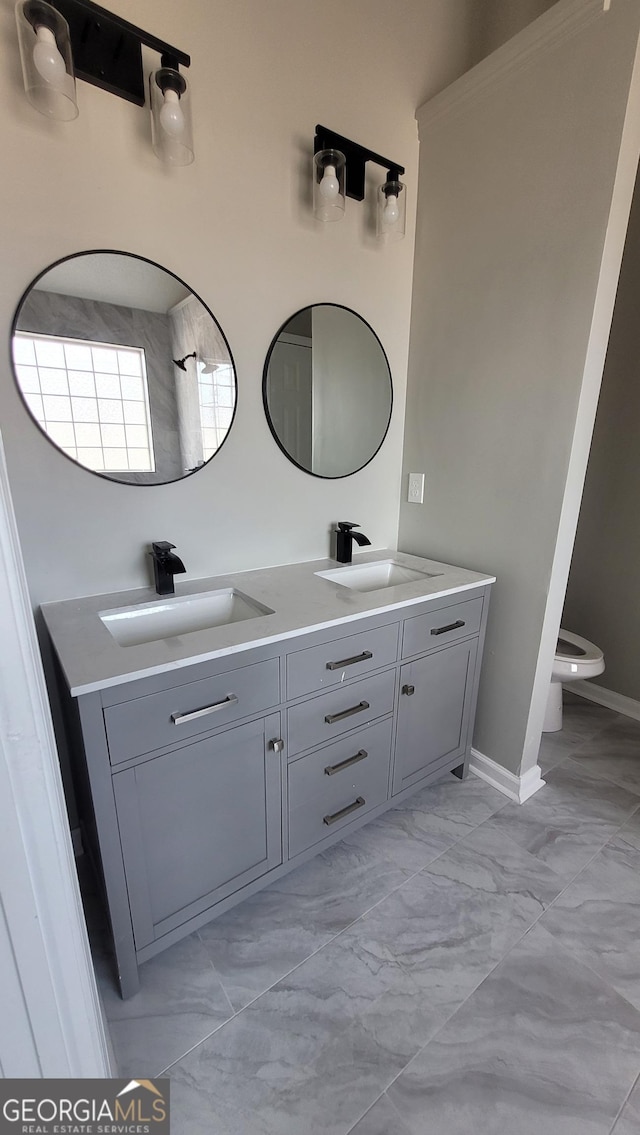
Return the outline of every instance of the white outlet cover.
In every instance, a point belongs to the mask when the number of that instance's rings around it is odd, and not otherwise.
[[[408,497],[407,498],[409,503],[417,503],[422,504],[424,499],[424,473],[409,473]]]

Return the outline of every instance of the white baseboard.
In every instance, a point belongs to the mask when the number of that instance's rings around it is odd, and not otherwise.
[[[598,685],[589,680],[582,679],[568,683],[562,687],[569,692],[573,692],[586,699],[609,708],[614,711],[640,721],[640,701],[620,694]]]
[[[541,769],[537,764],[521,776],[513,773],[479,751],[472,748],[469,767],[471,771],[497,789],[512,800],[522,804],[546,784],[541,776]]]

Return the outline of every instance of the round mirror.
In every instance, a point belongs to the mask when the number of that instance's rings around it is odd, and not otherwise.
[[[364,319],[346,307],[325,303],[304,308],[289,319],[278,332],[270,347],[264,368],[263,399],[269,426],[279,446],[291,461],[305,471],[322,478],[339,478],[353,474],[368,464],[381,446],[389,426],[392,407],[392,384],[389,364],[379,339]]]
[[[90,251],[64,258],[42,272],[30,285],[19,303],[12,327],[12,363],[17,386],[29,412],[41,430],[58,449],[81,466],[113,481],[138,484],[160,484],[175,481],[198,470],[216,454],[229,432],[235,412],[237,389],[235,368],[227,340],[207,306],[182,280],[156,263],[128,253],[113,251]]]

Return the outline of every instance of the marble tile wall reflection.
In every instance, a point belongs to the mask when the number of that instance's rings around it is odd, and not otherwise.
[[[116,480],[138,483],[171,481],[183,476],[183,463],[181,454],[170,324],[169,317],[164,314],[33,289],[22,304],[18,329],[35,333],[64,336],[120,345],[141,347],[145,352],[156,469],[155,474],[117,472]]]
[[[208,310],[195,296],[191,295],[174,307],[169,313],[172,341],[173,357],[181,359],[195,351],[199,359],[187,359],[185,372],[177,371],[176,390],[181,446],[185,468],[194,469],[209,457],[204,451],[198,380],[198,360],[213,364],[227,365],[232,362],[228,348],[221,331]]]

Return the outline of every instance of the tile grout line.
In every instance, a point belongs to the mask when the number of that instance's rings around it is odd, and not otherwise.
[[[592,743],[601,739],[604,733],[616,723],[615,720],[607,723],[597,728],[587,736],[577,739],[574,743],[570,744],[569,750],[561,757],[557,763],[546,769],[547,773],[551,771],[566,760],[572,758],[572,754],[584,746]],[[545,735],[543,731],[541,742],[541,747]],[[616,718],[625,715],[616,714]],[[627,720],[636,720],[627,718]],[[543,776],[545,775],[545,771],[543,771]],[[552,735],[555,735],[555,730]],[[603,779],[608,779],[604,776]]]
[[[636,1086],[640,1086],[640,1073],[639,1073],[632,1085],[616,1116],[610,1130],[609,1135],[615,1135],[615,1129],[627,1104],[628,1104]]]
[[[463,835],[416,871],[411,873],[403,882],[389,892],[356,918],[342,928],[284,974],[279,977],[269,986],[255,995],[249,1002],[238,1010],[234,1010],[228,994],[212,959],[211,964],[233,1012],[229,1018],[221,1022],[204,1037],[193,1045],[164,1068],[158,1075],[163,1075],[224,1027],[303,965],[337,939],[342,934],[351,929],[392,895],[396,893],[474,832],[511,801],[505,798],[505,802],[498,807],[495,812]],[[206,950],[206,945],[200,937],[199,930],[195,932]]]
[[[378,1098],[379,1099],[384,1095],[388,1093],[389,1089],[396,1081],[428,1046],[433,1042],[443,1029],[462,1009],[466,1004],[469,998],[473,996],[495,971],[507,958],[541,920],[547,912],[567,889],[578,877],[592,861],[598,855],[602,852],[603,848],[607,846],[608,842],[613,838],[624,824],[628,822],[629,817],[623,821],[607,839],[594,853],[585,863],[580,869],[566,884],[559,893],[552,901],[548,907],[544,908],[532,923],[504,954],[466,997],[446,1019],[442,1023],[434,1032],[427,1042],[414,1054],[401,1071],[396,1074]],[[632,1004],[610,985],[610,983],[590,967],[586,966],[597,978],[615,994],[623,998],[628,1004]],[[548,931],[546,932],[553,940],[557,948],[574,962],[576,961],[574,955],[569,951]],[[476,831],[494,817],[490,816],[473,830]],[[522,850],[506,833],[502,833],[508,841]],[[629,1094],[640,1078],[640,1073],[631,1087]],[[614,1122],[614,1127],[619,1117],[618,1113]],[[632,1005],[636,1012],[640,1012],[636,1007]],[[393,1107],[393,1101],[389,1098],[389,1101]],[[613,1127],[609,1134],[613,1135]],[[399,1112],[398,1113],[401,1119],[403,1118]],[[632,791],[631,795],[636,795]],[[540,862],[545,862],[541,859]],[[628,1098],[627,1095],[625,1102]]]
[[[496,816],[504,808],[509,804],[509,800],[506,798],[490,815],[453,841],[448,847],[444,849],[418,869],[410,874],[398,885],[364,911],[357,917],[343,927],[323,943],[284,974],[279,976],[273,983],[260,992],[238,1010],[235,1010],[223,982],[219,976],[213,958],[209,959],[211,967],[216,975],[225,998],[232,1012],[230,1016],[220,1023],[202,1038],[166,1066],[159,1075],[162,1075],[175,1065],[192,1053],[197,1048],[208,1040],[223,1027],[228,1024],[267,993],[328,946],[344,933],[351,929],[390,897],[395,894],[421,874],[426,871],[442,857],[462,843]],[[513,945],[479,983],[468,995],[465,999],[443,1023],[436,1031],[427,1044],[438,1034],[440,1030],[462,1007],[466,1002],[494,970],[502,962],[529,931],[557,901],[593,860],[628,821],[632,817],[627,817],[604,842],[566,884],[545,910],[540,913],[536,919]],[[604,777],[600,778],[621,788],[633,795],[638,795],[624,786],[615,784]],[[516,842],[503,832],[506,839],[522,850]],[[200,937],[199,932],[195,931],[199,940],[206,950],[206,945]],[[405,1067],[423,1050],[421,1048],[411,1059]],[[572,758],[568,754],[560,763]],[[595,975],[602,980],[601,976],[592,970]],[[637,805],[640,809],[640,798]],[[397,1077],[393,1077],[392,1084]],[[402,1074],[403,1068],[398,1075]]]
[[[529,929],[531,929],[546,915],[547,911],[551,910],[568,889],[570,887],[574,884],[593,862],[616,837],[618,837],[619,833],[632,817],[636,815],[640,806],[640,797],[639,800],[639,804],[635,811],[631,813],[631,815],[625,819],[608,835],[606,839],[585,862],[579,870],[569,879],[565,885],[538,917]],[[552,932],[547,930],[546,932],[553,938],[558,947],[572,959],[572,960],[577,961],[586,968],[614,993],[618,996],[622,997],[627,1003],[639,1013],[640,1009],[631,1002],[610,983],[609,980],[604,977],[590,966],[589,963],[585,962],[581,959],[577,959],[570,949],[569,949],[560,942],[558,940]],[[601,777],[599,778],[616,787],[618,787],[628,792],[632,796],[639,795],[625,786],[620,785],[606,777]],[[507,840],[520,848],[520,845],[516,845],[516,841],[512,840],[508,833],[502,833]],[[633,845],[629,845],[632,850],[638,850]],[[512,951],[508,950],[504,958]],[[536,855],[535,855],[536,860],[540,858]],[[640,1071],[639,1073],[638,1080],[640,1080]],[[566,757],[565,760],[570,759],[570,757]],[[544,860],[539,859],[542,864]],[[542,928],[546,930],[546,926]],[[529,854],[535,854],[533,853],[529,852]]]
[[[357,917],[343,927],[323,943],[284,974],[280,975],[273,983],[262,990],[238,1010],[234,1009],[224,984],[220,977],[212,958],[211,964],[220,984],[226,999],[232,1010],[232,1015],[220,1023],[213,1029],[164,1068],[160,1074],[166,1073],[169,1069],[192,1053],[197,1048],[204,1043],[243,1012],[254,1004],[263,996],[287,978],[308,961],[319,953],[347,931],[351,929],[390,897],[407,885],[419,875],[426,871],[443,856],[452,850],[489,822],[505,807],[512,802],[505,798],[504,802],[482,821],[471,828],[433,858],[429,860],[420,868],[411,874],[398,885],[364,911]],[[613,836],[620,829],[618,828],[594,853],[566,884],[550,904],[542,911],[531,925],[505,954],[471,992],[465,999],[443,1023],[436,1031],[435,1036],[440,1030],[462,1006],[468,999],[480,986],[493,971],[507,956],[537,922],[554,904],[557,900],[591,862],[602,850]],[[521,850],[520,846],[504,832],[503,836]],[[206,945],[200,937],[199,932],[196,933],[206,950]],[[629,820],[625,819],[618,827],[622,827]],[[412,1060],[420,1053],[416,1053],[411,1059]],[[432,1036],[427,1044],[434,1038]],[[398,1075],[402,1074],[403,1068]]]
[[[387,1091],[385,1088],[369,1106],[366,1111],[362,1113],[356,1121],[344,1135],[353,1135],[357,1127],[372,1111],[377,1104],[385,1097],[387,1102],[396,1115],[399,1121],[403,1122],[406,1128],[403,1118],[391,1099],[387,1095]],[[612,1135],[611,1131],[608,1135]]]
[[[409,875],[398,886],[393,888],[385,895],[338,931],[284,974],[279,977],[270,985],[255,995],[247,1004],[242,1006],[239,1010],[235,1010],[228,994],[224,983],[219,976],[214,961],[210,957],[210,963],[232,1012],[228,1018],[221,1022],[213,1029],[164,1068],[161,1074],[163,1074],[190,1054],[203,1044],[222,1028],[233,1020],[267,993],[273,989],[308,961],[336,940],[341,935],[355,926],[374,910],[388,899],[410,883],[419,875],[426,871],[442,857],[459,845],[495,817],[510,801],[506,798],[490,815],[453,841],[450,845]],[[557,901],[593,860],[615,836],[631,817],[629,816],[619,824],[604,842],[566,884],[548,906],[537,917],[534,921],[495,964],[488,973],[436,1030],[434,1034],[397,1075],[400,1075],[419,1054],[462,1007],[473,994],[522,940],[544,915]],[[633,795],[639,795],[635,791],[604,776],[600,776],[599,778]],[[582,743],[586,744],[608,728],[608,725],[588,739],[577,743],[572,748],[572,752]],[[571,753],[567,753],[554,768],[567,761],[572,759]],[[503,832],[506,839],[522,850],[516,842]],[[208,949],[197,931],[195,932],[203,946]],[[601,981],[605,980],[592,969],[592,971]],[[580,767],[578,762],[572,761],[575,766]],[[396,1075],[388,1087],[395,1082]],[[637,804],[640,809],[640,797]],[[635,815],[636,810],[630,815]],[[388,1090],[386,1088],[381,1095]]]
[[[393,1078],[378,1098],[388,1093],[389,1089],[396,1081],[438,1036],[444,1027],[461,1011],[468,1001],[494,973],[497,968],[501,965],[539,922],[564,892],[578,877],[582,872],[603,849],[613,836],[610,836],[608,840],[604,843],[573,877],[546,908],[542,910],[538,916],[489,971],[467,996],[435,1031],[429,1039],[414,1055],[400,1071]],[[628,1004],[640,1014],[640,1010],[630,1002],[604,978],[585,963],[580,961],[578,964],[584,965],[597,979],[617,996],[621,997]],[[574,962],[578,961],[573,954],[548,931],[545,931],[553,941],[555,946],[563,953]],[[634,1081],[624,1102],[626,1103],[636,1083],[640,1082],[640,1069],[639,1074]],[[614,1135],[613,1129],[619,1118],[619,1112],[608,1135]],[[507,835],[506,838],[512,843],[516,843]],[[402,1115],[398,1111],[399,1117],[403,1119]],[[389,1098],[389,1102],[393,1105],[393,1101]],[[628,821],[623,821],[622,825]]]
[[[236,1014],[255,1002],[264,993],[268,992],[302,965],[313,957],[347,931],[351,929],[389,898],[406,886],[441,858],[461,843],[511,801],[505,799],[505,804],[500,806],[494,813],[462,835],[415,871],[411,872],[404,880],[338,931],[283,975],[258,994],[240,1010]]]
[[[389,1089],[407,1069],[425,1050],[432,1043],[451,1020],[460,1012],[467,1002],[481,987],[510,954],[523,940],[540,920],[549,908],[547,907],[541,911],[534,920],[495,963],[488,972],[468,994],[464,999],[438,1026],[425,1044],[419,1048],[402,1069],[395,1075],[374,1103],[388,1093]],[[389,1102],[402,1120],[403,1118],[389,1097]],[[474,831],[481,827],[493,817],[487,817]],[[509,900],[513,905],[515,910],[515,900]],[[510,843],[516,843],[506,836]]]
[[[200,938],[199,931],[196,930],[194,933],[205,951],[210,966],[217,979],[231,1012],[231,1017],[227,1018],[229,1021],[236,1013],[236,1011],[225,987],[220,977],[213,961],[202,939]]]
[[[427,1042],[422,1046],[399,1072],[393,1077],[389,1083],[349,1130],[350,1133],[385,1095],[388,1103],[401,1121],[402,1116],[388,1095],[389,1089],[396,1081],[439,1034],[442,1030],[465,1005],[469,999],[479,990],[482,985],[509,956],[544,916],[547,910],[551,909],[557,901],[603,850],[640,808],[640,798],[637,807],[631,814],[618,824],[603,843],[572,877],[567,882],[547,907],[543,909],[532,923],[495,964],[467,996],[434,1032]],[[239,1010],[234,1012],[232,1016],[218,1026],[204,1038],[189,1049],[165,1068],[161,1074],[163,1075],[207,1040],[228,1023],[258,1000],[301,966],[338,938],[342,934],[356,925],[388,898],[395,894],[442,857],[495,817],[509,801],[505,799],[504,804],[483,820],[457,839],[445,849],[416,871],[411,873],[399,886],[394,888],[365,911],[349,923],[310,954],[298,963]],[[635,1086],[640,1080],[640,1074],[631,1086],[613,1122],[609,1135],[613,1135],[614,1129],[627,1102]],[[599,778],[627,792],[632,796],[639,795],[635,791],[605,776]],[[553,940],[555,945],[561,952],[575,961],[573,954],[564,947],[550,932],[546,931]],[[608,987],[618,996],[624,996],[616,990],[599,974],[586,965],[598,980]],[[570,752],[559,761],[555,768],[569,760],[580,768],[579,762],[573,761]],[[224,984],[220,981],[221,986],[228,1002],[233,1009]],[[516,842],[503,832],[508,841],[522,850]],[[597,735],[593,735],[589,740],[595,740]],[[212,961],[213,968],[217,975],[217,971]]]
[[[522,942],[534,927],[536,927],[547,910],[543,910],[534,921],[491,968],[489,972],[485,975],[467,996],[449,1015],[437,1028],[429,1039],[411,1058],[404,1067],[393,1078],[381,1094],[385,1095],[397,1080],[439,1035],[442,1031],[465,1006],[469,1000],[494,973],[498,968]],[[574,963],[576,959],[547,931],[558,949],[569,957]],[[600,981],[608,985],[600,976],[596,974]],[[399,1111],[400,1118],[405,1120]],[[608,1135],[613,1135],[611,1130]],[[389,1102],[393,1104],[391,1098]]]
[[[308,961],[314,957],[333,942],[342,934],[350,929],[374,909],[421,872],[422,868],[413,873],[398,886],[394,888],[360,915],[330,937],[318,947],[273,981],[271,985],[260,991],[238,1010],[234,1009],[224,985],[212,959],[211,964],[217,976],[226,998],[232,1009],[232,1015],[224,1021],[220,1022],[213,1030],[165,1067],[159,1075],[163,1075],[172,1067],[183,1059],[208,1040],[217,1032],[253,1005],[263,996],[268,993]],[[207,945],[200,939],[205,949]],[[199,931],[195,931],[199,938]]]
[[[389,1089],[396,1081],[436,1038],[440,1033],[466,1004],[469,999],[473,996],[516,947],[520,944],[530,931],[537,923],[546,911],[543,910],[530,925],[495,963],[488,972],[468,994],[464,999],[436,1028],[425,1044],[420,1047],[408,1061],[406,1065],[396,1073],[384,1089],[368,1109],[368,1112],[380,1098],[388,1093]],[[389,1097],[389,1102],[397,1113],[400,1119],[404,1119]],[[352,1128],[345,1135],[351,1135]],[[365,1112],[361,1119],[369,1113]],[[515,910],[515,903],[512,899],[513,905]]]
[[[563,760],[572,760],[574,765],[584,771],[588,771],[590,775],[596,778],[630,793],[638,797],[640,802],[640,786],[637,788],[630,788],[628,784],[622,784],[611,777],[604,774],[588,768],[588,762],[583,763],[575,759],[569,755]]]
[[[435,859],[429,861],[426,865],[407,877],[398,887],[394,888],[360,915],[330,937],[313,951],[298,962],[264,989],[259,992],[238,1010],[234,1009],[222,981],[218,978],[226,998],[232,1009],[232,1015],[224,1021],[220,1022],[213,1030],[183,1053],[163,1069],[159,1075],[163,1075],[175,1065],[212,1037],[217,1032],[257,1002],[261,997],[270,992],[279,984],[332,943],[345,932],[353,927],[384,901],[403,887],[423,871]],[[448,848],[435,858],[447,853]],[[217,975],[218,971],[212,961],[213,968]]]
[[[640,1006],[633,1004],[625,994],[621,993],[609,980],[592,967],[590,963],[580,958],[567,946],[557,938],[553,932],[543,927],[561,950],[576,963],[581,965],[588,970],[603,984],[640,1014]],[[617,835],[619,830],[618,828],[584,865],[580,871],[549,905],[540,917],[541,920],[564,893],[605,849]],[[637,851],[640,857],[640,849],[634,848],[633,845],[628,845],[631,851]],[[640,1080],[640,1065],[637,1079]]]

